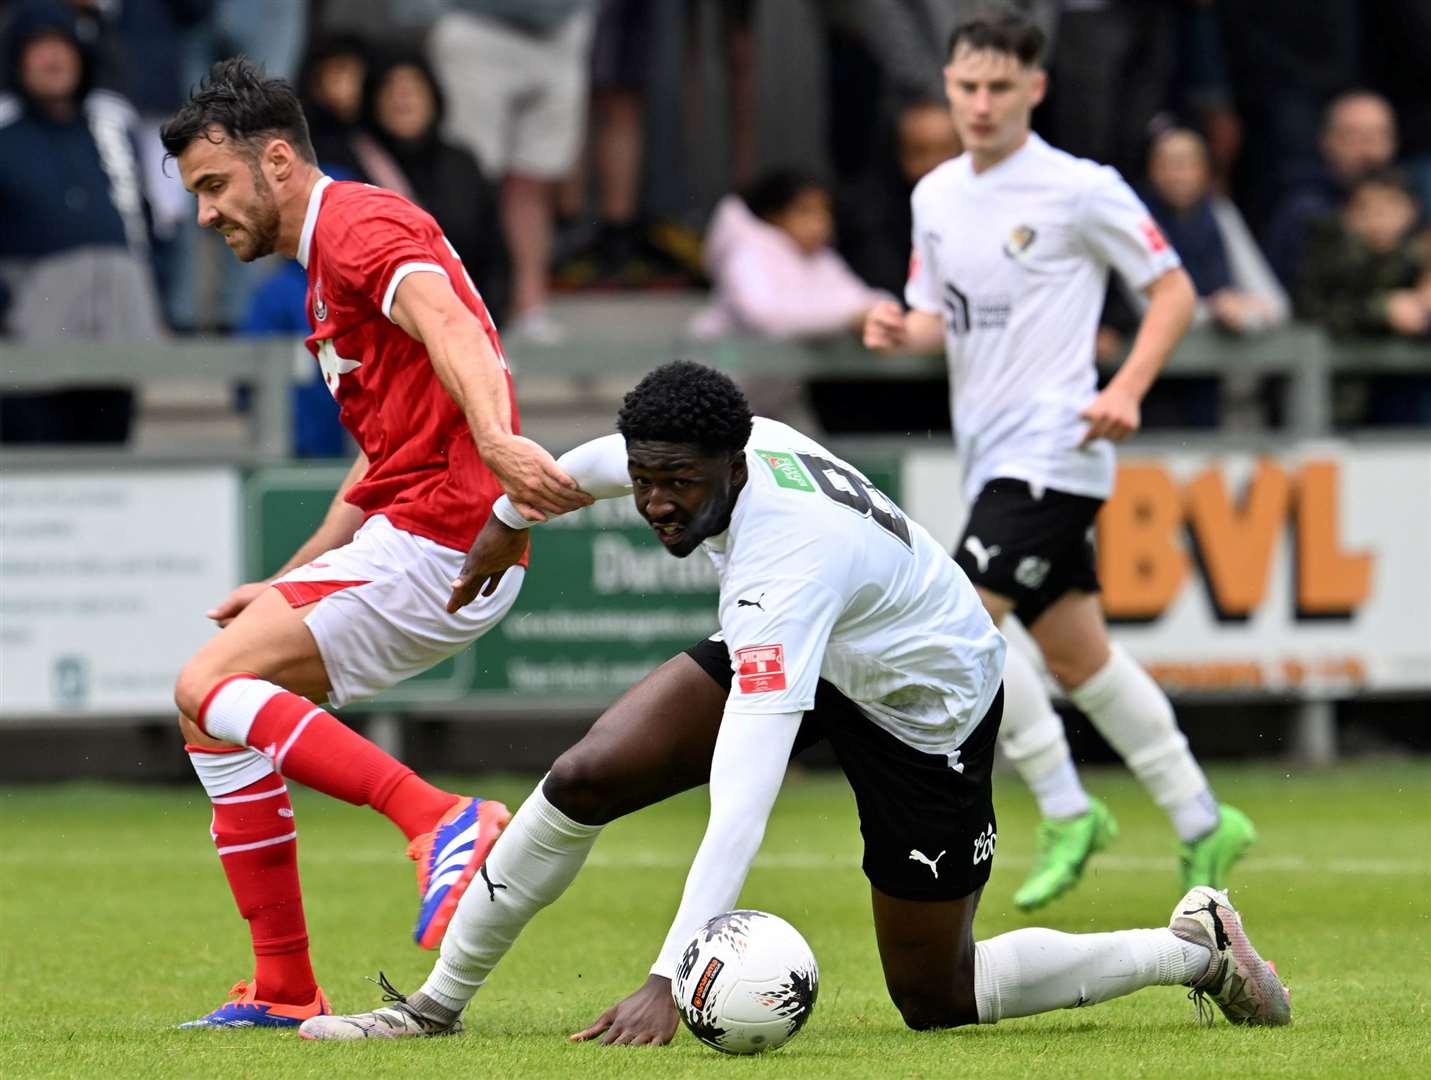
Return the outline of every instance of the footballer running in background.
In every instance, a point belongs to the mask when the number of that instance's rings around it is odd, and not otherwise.
[[[1012,614],[1028,629],[1052,675],[1167,813],[1179,838],[1183,886],[1225,886],[1229,870],[1256,838],[1247,816],[1217,801],[1178,727],[1169,700],[1152,678],[1107,636],[1090,534],[1096,514],[1113,489],[1114,444],[1139,429],[1141,401],[1191,321],[1197,299],[1190,280],[1146,208],[1115,170],[1056,150],[1030,131],[1031,112],[1044,96],[1043,33],[1029,18],[997,5],[960,23],[951,36],[944,84],[965,152],[925,175],[912,194],[913,248],[905,309],[892,301],[876,306],[865,321],[864,342],[879,353],[947,353],[951,376],[952,416],[971,516],[954,553],[997,625]],[[1026,911],[1043,906],[1076,884],[1089,857],[1117,837],[1117,825],[1106,806],[1083,790],[1059,719],[1031,662],[1015,648],[1006,662],[1002,746],[1037,799],[1042,814],[1036,863],[1013,899]],[[1111,266],[1150,301],[1129,355],[1106,388],[1098,392],[1093,344]]]
[[[223,628],[184,665],[174,690],[188,752],[214,808],[211,832],[240,913],[249,923],[256,968],[233,988],[230,1001],[184,1027],[291,1027],[330,1009],[313,973],[296,854],[296,827],[285,779],[384,814],[404,833],[417,866],[421,904],[414,936],[423,947],[436,947],[459,900],[508,817],[501,804],[438,790],[320,707],[368,698],[460,651],[499,621],[517,597],[524,571],[518,567],[500,589],[459,613],[446,611],[450,581],[503,491],[533,516],[570,510],[589,502],[542,448],[521,437],[510,377],[492,321],[456,254],[431,217],[397,194],[359,183],[334,182],[317,168],[305,121],[293,89],[241,58],[216,63],[188,102],[162,129],[163,142],[197,201],[199,226],[218,230],[235,256],[246,262],[277,252],[305,266],[313,331],[307,340],[360,452],[318,530],[271,580],[242,585],[208,614]]]
[[[735,908],[793,752],[828,739],[856,797],[880,957],[889,994],[909,1027],[921,1029],[983,1023],[1104,1001],[1151,985],[1187,985],[1212,997],[1235,1024],[1279,1025],[1291,1021],[1289,999],[1271,967],[1257,956],[1225,894],[1200,885],[1183,896],[1168,927],[1078,935],[1028,927],[975,944],[971,927],[998,843],[990,778],[1003,697],[1000,681],[1005,644],[967,578],[925,531],[848,464],[790,426],[755,416],[729,377],[691,362],[675,362],[650,373],[623,401],[617,434],[583,444],[558,463],[596,499],[632,493],[637,511],[676,558],[703,550],[719,572],[719,633],[667,662],[628,692],[554,766],[513,817],[483,867],[484,885],[464,894],[427,982],[409,998],[386,986],[393,1004],[359,1015],[313,1017],[299,1029],[305,1038],[344,1040],[455,1035],[463,1011],[527,922],[569,886],[606,822],[709,781],[710,817],[673,921],[645,984],[572,1038],[623,1044],[669,1043],[679,1023],[671,986],[693,934],[712,917]],[[498,591],[527,550],[526,519],[500,499],[454,584],[452,609]]]

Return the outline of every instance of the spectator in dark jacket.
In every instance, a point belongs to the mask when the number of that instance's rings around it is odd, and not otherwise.
[[[354,143],[362,170],[374,183],[404,193],[433,215],[458,253],[498,325],[506,317],[511,288],[510,262],[500,223],[496,192],[470,151],[443,139],[440,134],[445,105],[443,94],[427,61],[418,54],[384,57],[370,66],[364,85],[361,132]]]
[[[1333,100],[1326,112],[1319,143],[1323,165],[1320,172],[1289,190],[1280,201],[1266,229],[1263,247],[1277,275],[1288,288],[1293,285],[1311,223],[1344,205],[1349,190],[1363,175],[1392,163],[1397,153],[1396,117],[1386,100],[1373,92],[1359,90],[1345,93]]]
[[[367,48],[358,37],[347,35],[335,35],[315,42],[305,56],[300,69],[297,85],[318,163],[325,172],[339,179],[368,181],[352,145],[362,111],[363,89],[369,61]]]
[[[1321,323],[1335,334],[1390,334],[1418,338],[1431,331],[1431,286],[1425,240],[1414,233],[1420,211],[1398,170],[1386,169],[1373,172],[1355,184],[1342,211],[1318,220],[1311,229],[1298,276],[1297,305],[1299,317]]]
[[[10,299],[4,318],[6,332],[28,343],[80,339],[111,341],[158,338],[162,332],[150,268],[142,179],[134,140],[136,116],[126,100],[110,92],[92,90],[94,57],[81,43],[72,13],[60,4],[32,0],[21,8],[11,23],[7,67],[14,92],[0,98],[0,266]],[[6,442],[124,442],[129,435],[133,391],[115,387],[5,395],[0,404],[0,439]]]

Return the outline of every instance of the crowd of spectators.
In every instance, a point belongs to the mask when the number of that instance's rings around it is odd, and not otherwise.
[[[817,160],[788,161],[761,133],[813,122],[780,114],[789,76],[762,48],[771,0],[11,0],[0,17],[4,64],[0,116],[0,325],[10,341],[153,339],[192,332],[305,333],[304,274],[294,264],[241,266],[192,222],[192,201],[164,161],[156,130],[214,58],[243,51],[299,88],[321,166],[331,175],[397,189],[433,213],[457,249],[510,341],[558,344],[570,337],[548,302],[552,289],[712,287],[691,335],[822,336],[846,334],[874,299],[903,290],[913,184],[960,149],[942,97],[940,69],[949,28],[981,0],[807,0],[802,33],[818,46],[823,105]],[[1431,344],[1431,92],[1431,4],[1397,0],[1014,0],[1049,31],[1051,92],[1034,123],[1055,146],[1117,166],[1139,190],[1186,264],[1200,295],[1199,323],[1229,335],[1259,335],[1298,317],[1339,336],[1401,338]],[[1,441],[123,441],[130,427],[132,393],[120,387],[3,395]],[[1337,404],[1342,421],[1431,424],[1431,375],[1348,381]],[[299,453],[328,455],[344,443],[318,379],[297,386]],[[1112,359],[1136,319],[1138,300],[1113,286],[1099,349]],[[691,143],[720,145],[725,196],[697,197]],[[1218,423],[1217,387],[1191,385],[1178,394],[1178,423]],[[808,408],[805,396],[768,386],[771,410]],[[675,99],[683,134],[659,139]],[[653,173],[679,174],[680,183],[653,184]],[[712,69],[723,100],[709,100]]]

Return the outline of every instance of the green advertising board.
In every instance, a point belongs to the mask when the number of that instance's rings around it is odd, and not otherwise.
[[[671,558],[637,516],[630,498],[603,501],[533,530],[531,565],[520,596],[510,613],[492,632],[453,658],[383,694],[365,707],[394,708],[464,704],[529,708],[555,703],[576,707],[603,707],[660,663],[716,630],[716,577],[712,563],[699,552],[688,559]],[[248,479],[249,569],[253,579],[273,573],[318,526],[346,469],[330,467],[275,467],[255,471]],[[854,462],[879,489],[898,501],[898,459],[893,455]]]

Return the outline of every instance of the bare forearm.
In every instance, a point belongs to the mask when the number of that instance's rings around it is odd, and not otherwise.
[[[309,562],[325,552],[349,543],[364,519],[365,512],[345,500],[345,493],[364,476],[370,463],[361,451],[338,489],[320,526],[274,576],[275,578]]]
[[[428,332],[425,342],[438,379],[462,411],[480,451],[511,433],[511,407],[507,380],[501,362],[477,320],[464,311],[444,318],[434,332]]]
[[[1111,382],[1140,402],[1190,325],[1197,306],[1196,293],[1186,273],[1179,269],[1170,271],[1153,283],[1148,290],[1150,303],[1127,358]]]

